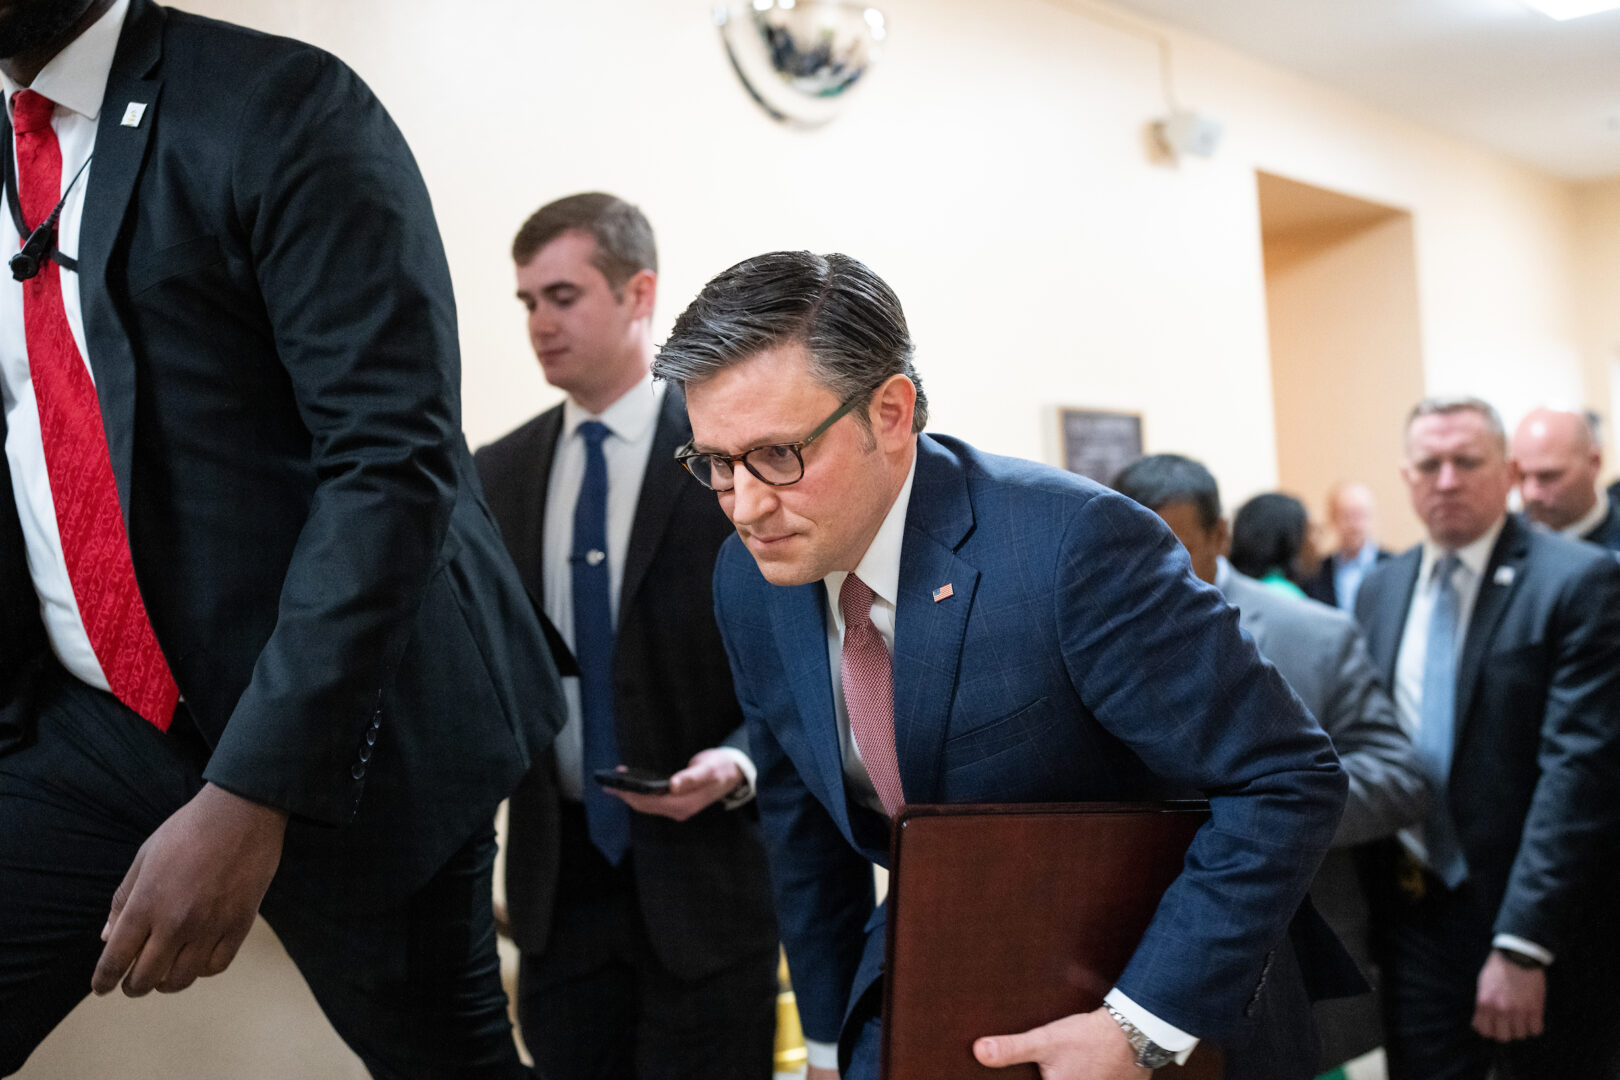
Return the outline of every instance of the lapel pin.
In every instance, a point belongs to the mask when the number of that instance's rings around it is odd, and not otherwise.
[[[590,549],[586,555],[586,561],[588,566],[595,567],[602,563],[606,557],[606,553],[598,549]]]
[[[1514,567],[1507,565],[1502,565],[1497,568],[1494,574],[1493,580],[1496,585],[1501,586],[1511,586],[1515,579],[1515,571]]]
[[[949,598],[954,595],[954,590],[951,583],[948,583],[933,591],[932,596],[933,601],[937,603]]]
[[[139,126],[147,108],[146,103],[136,102],[131,102],[127,105],[121,121],[122,126],[134,128]]]

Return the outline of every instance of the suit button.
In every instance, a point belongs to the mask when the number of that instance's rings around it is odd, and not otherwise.
[[[365,743],[369,746],[374,745],[377,737],[377,728],[374,726],[365,733]]]
[[[359,780],[363,778],[367,769],[363,763],[356,762],[351,770],[351,775],[355,780]]]
[[[368,763],[372,754],[372,748],[369,744],[361,747],[359,753],[359,759],[362,764]]]

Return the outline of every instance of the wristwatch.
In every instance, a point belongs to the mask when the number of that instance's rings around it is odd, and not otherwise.
[[[1176,1053],[1159,1046],[1111,1004],[1105,1003],[1105,1007],[1114,1020],[1119,1024],[1135,1053],[1135,1064],[1139,1067],[1150,1069],[1157,1069],[1171,1064],[1176,1059]]]

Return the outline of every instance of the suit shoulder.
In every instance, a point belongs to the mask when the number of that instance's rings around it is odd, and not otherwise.
[[[1225,591],[1228,598],[1241,611],[1253,610],[1263,614],[1272,631],[1323,641],[1354,636],[1358,631],[1353,619],[1346,613],[1315,600],[1292,597],[1235,572]]]
[[[261,65],[304,60],[317,65],[331,65],[348,72],[348,66],[329,52],[306,42],[171,8],[164,8],[164,74],[192,71],[213,78],[228,76],[231,80],[223,85],[240,85],[243,81],[244,63]]]
[[[487,464],[498,465],[517,460],[531,459],[531,455],[544,443],[546,431],[561,408],[560,405],[541,413],[475,451],[474,456],[481,469]]]

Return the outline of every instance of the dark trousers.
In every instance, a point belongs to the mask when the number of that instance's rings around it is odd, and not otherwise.
[[[1620,997],[1607,926],[1591,925],[1585,953],[1561,956],[1549,971],[1545,1034],[1539,1037],[1501,1045],[1477,1034],[1472,1027],[1479,973],[1490,952],[1496,904],[1467,881],[1452,891],[1430,873],[1406,868],[1406,880],[1413,885],[1421,878],[1423,887],[1403,893],[1392,892],[1384,902],[1377,948],[1382,967],[1387,1053],[1391,1080],[1558,1080],[1614,1080],[1620,1076]]]
[[[560,874],[553,923],[544,954],[522,956],[519,983],[519,1016],[523,1035],[540,1075],[549,1080],[770,1080],[775,1028],[776,953],[770,948],[704,977],[686,980],[672,973],[661,963],[647,934],[635,887],[631,853],[618,868],[610,866],[589,842],[579,804],[564,803],[560,841]]]
[[[165,735],[114,700],[56,668],[40,691],[33,742],[0,755],[0,1076],[12,1074],[88,991],[111,899],[142,842],[200,789],[208,749],[182,713]],[[490,895],[494,837],[489,830],[471,838],[416,894],[376,904],[322,904],[321,895],[343,897],[343,882],[304,883],[278,875],[261,908],[338,1032],[378,1078],[523,1078],[529,1075],[515,1055],[498,968]],[[186,993],[207,993],[204,982],[177,996],[172,1007],[184,1009]]]

